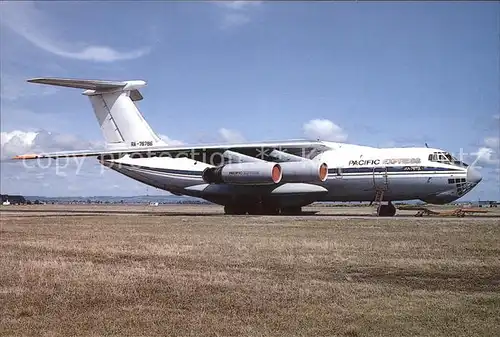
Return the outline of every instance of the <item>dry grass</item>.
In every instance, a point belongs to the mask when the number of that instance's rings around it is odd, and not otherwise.
[[[492,336],[500,330],[500,228],[498,218],[464,219],[435,219],[403,218],[387,220],[320,216],[290,217],[231,217],[218,215],[218,210],[202,208],[198,216],[162,214],[169,207],[158,207],[150,214],[71,214],[1,213],[0,242],[0,335],[65,336],[74,335],[167,336],[303,336]]]

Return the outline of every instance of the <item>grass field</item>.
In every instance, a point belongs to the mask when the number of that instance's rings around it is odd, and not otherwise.
[[[322,208],[319,215],[279,217],[223,216],[220,209],[203,206],[171,206],[177,211],[169,214],[170,206],[160,206],[151,211],[145,207],[139,208],[147,214],[119,214],[134,209],[102,206],[117,214],[61,213],[62,207],[54,207],[54,213],[20,212],[0,212],[0,335],[63,336],[77,335],[158,336],[428,336],[494,336],[500,329],[500,218],[412,218],[376,219],[327,215],[330,210]],[[73,211],[89,209],[84,206],[73,206]],[[37,208],[46,210],[54,206],[44,205]]]

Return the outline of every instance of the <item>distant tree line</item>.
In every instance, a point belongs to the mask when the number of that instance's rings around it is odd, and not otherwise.
[[[23,196],[19,195],[11,195],[4,194],[0,195],[0,202],[3,203],[7,201],[11,204],[13,205],[18,204],[26,204],[27,202],[25,198]]]

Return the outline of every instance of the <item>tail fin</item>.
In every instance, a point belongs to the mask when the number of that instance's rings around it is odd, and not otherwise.
[[[95,114],[108,147],[112,148],[119,147],[142,146],[167,145],[151,128],[138,109],[135,102],[144,99],[138,89],[146,86],[146,82],[141,80],[127,81],[113,81],[91,80],[48,78],[36,78],[28,80],[28,82],[75,88],[85,89],[83,94],[89,97]]]

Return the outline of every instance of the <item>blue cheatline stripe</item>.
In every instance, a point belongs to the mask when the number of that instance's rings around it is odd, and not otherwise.
[[[429,172],[409,172],[407,173],[391,173],[386,175],[380,174],[342,174],[343,175],[329,174],[328,177],[331,178],[362,178],[360,179],[371,178],[369,179],[378,178],[376,179],[383,178],[385,175],[389,178],[402,177],[449,177],[450,172],[435,173]]]
[[[445,174],[460,173],[464,171],[459,169],[455,169],[439,167],[424,167],[420,170],[406,170],[402,167],[387,167],[387,172],[391,175],[417,175],[433,173],[436,174]],[[170,174],[184,175],[194,177],[201,177],[202,171],[172,169],[149,167],[146,166],[117,163],[113,165],[145,170]],[[352,174],[359,177],[368,176],[373,176],[374,167],[363,167],[361,168],[341,168],[342,175]],[[385,173],[385,167],[375,167],[375,173],[379,173],[381,174]],[[335,168],[328,170],[329,175],[337,175],[337,169]]]
[[[340,168],[342,173],[342,174],[355,173],[373,173],[374,171],[377,173],[383,173],[387,171],[389,173],[394,173],[398,172],[405,173],[411,173],[413,174],[421,172],[451,172],[455,173],[463,170],[450,168],[440,167],[423,167],[420,170],[404,169],[404,167],[361,167],[359,168]],[[337,173],[337,168],[330,168],[328,173]],[[415,168],[415,166],[406,166],[408,167]]]

